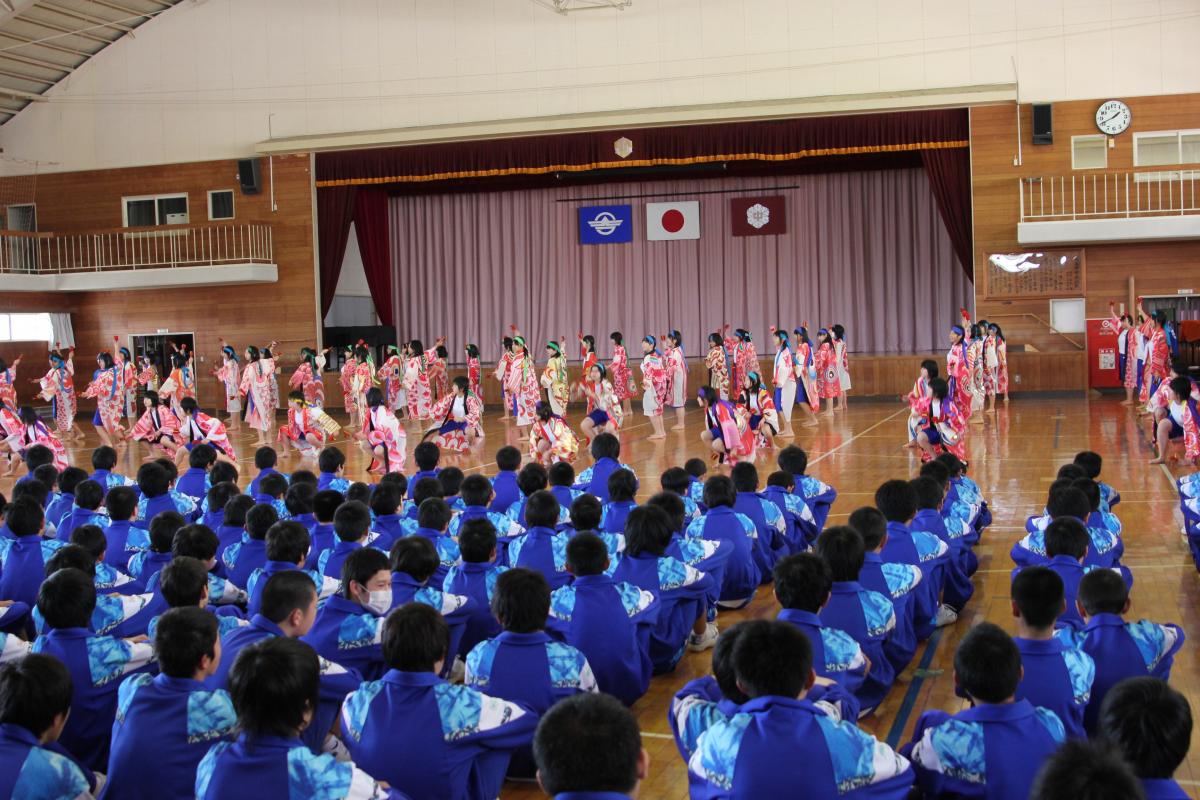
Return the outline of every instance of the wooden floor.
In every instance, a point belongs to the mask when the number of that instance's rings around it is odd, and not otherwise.
[[[1072,396],[1018,398],[972,429],[969,441],[971,472],[990,504],[995,518],[979,546],[980,568],[974,579],[977,591],[956,625],[943,630],[922,646],[875,715],[860,722],[864,728],[895,745],[907,740],[919,711],[929,708],[958,709],[963,704],[954,697],[951,672],[954,647],[971,624],[986,619],[1014,631],[1009,600],[1010,547],[1022,534],[1025,517],[1040,510],[1056,469],[1081,449],[1094,449],[1106,457],[1103,478],[1121,492],[1123,502],[1114,510],[1124,525],[1125,562],[1134,572],[1133,615],[1181,624],[1190,638],[1176,658],[1171,684],[1187,695],[1195,712],[1200,713],[1200,669],[1196,653],[1200,635],[1200,580],[1181,539],[1175,485],[1167,469],[1149,465],[1150,451],[1137,421],[1115,396],[1091,398]],[[797,441],[810,455],[810,472],[840,490],[829,522],[842,522],[857,506],[871,503],[875,488],[886,479],[913,476],[920,462],[900,447],[905,437],[906,408],[896,402],[851,399],[850,411],[822,420],[819,429],[798,429]],[[672,742],[666,714],[672,694],[687,681],[708,672],[711,653],[687,654],[674,673],[655,678],[647,695],[634,706],[651,759],[651,777],[641,791],[644,798],[687,798],[686,770]],[[623,457],[642,476],[640,500],[655,492],[660,471],[705,453],[699,439],[700,411],[691,409],[684,433],[669,433],[665,441],[649,441],[650,425],[638,415],[622,433]],[[515,427],[490,413],[485,421],[486,438],[477,453],[444,459],[443,464],[458,463],[465,471],[495,472],[494,451],[505,443],[517,444]],[[744,611],[720,613],[721,629],[744,619],[774,616],[777,609],[768,587]],[[1189,759],[1176,776],[1193,798],[1200,798],[1200,726],[1196,727]],[[245,429],[234,434],[246,480],[253,475],[253,439]],[[350,454],[348,477],[366,479],[363,454],[343,440],[339,444]],[[507,784],[505,798],[542,797],[536,786]],[[145,452],[130,447],[122,455],[124,469],[132,475]],[[72,450],[74,461],[85,467],[96,437],[90,432],[84,447]],[[762,477],[775,467],[772,451],[759,456]],[[409,447],[419,441],[418,426],[409,425]],[[581,453],[577,469],[590,463],[589,455]],[[7,493],[13,480],[0,481],[0,491]],[[281,468],[294,470],[299,464],[291,458]]]

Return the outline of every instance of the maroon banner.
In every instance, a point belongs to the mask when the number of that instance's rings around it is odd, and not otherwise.
[[[779,235],[787,233],[786,212],[786,198],[783,196],[751,197],[730,198],[730,210],[733,236]]]

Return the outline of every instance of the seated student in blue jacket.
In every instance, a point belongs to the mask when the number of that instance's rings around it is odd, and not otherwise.
[[[263,478],[259,485],[259,493],[253,497],[256,502],[269,505],[274,509],[281,520],[290,519],[291,515],[287,508],[286,502],[284,498],[290,487],[283,475],[268,475]]]
[[[417,525],[416,520],[411,520],[402,512],[403,496],[397,484],[381,484],[371,493],[370,508],[372,515],[371,529],[376,535],[376,544],[382,549],[388,549],[396,541],[415,532]]]
[[[753,463],[744,461],[736,464],[730,472],[737,494],[733,509],[751,520],[755,526],[757,533],[755,553],[760,569],[765,577],[769,575],[776,561],[788,552],[786,521],[782,512],[776,504],[758,494],[759,480],[758,472]]]
[[[469,598],[470,602],[466,609],[466,622],[458,652],[468,653],[480,642],[500,633],[500,626],[491,611],[491,604],[497,579],[508,568],[496,563],[497,547],[496,529],[487,518],[480,517],[469,520],[459,528],[458,539],[461,562],[450,569],[443,583],[443,589],[450,594]]]
[[[104,559],[108,544],[102,528],[93,524],[78,526],[72,532],[69,543],[83,547],[93,559],[95,584],[98,592],[125,594],[139,594],[146,591],[142,583],[134,580],[131,576],[107,564]]]
[[[703,482],[696,483],[685,469],[678,467],[670,467],[660,475],[660,486],[663,491],[673,493],[680,497],[684,504],[685,512],[685,517],[688,522],[698,518],[703,514],[699,503],[693,496],[693,487],[699,484],[700,490],[699,495],[702,499]]]
[[[642,745],[637,721],[631,712],[613,699],[601,695],[579,695],[560,702],[541,718],[532,742],[539,785],[547,795],[556,798],[587,798],[619,800],[637,797],[640,783],[649,777],[649,757]]]
[[[450,568],[459,563],[461,559],[459,548],[454,538],[447,531],[454,513],[441,497],[434,497],[423,500],[418,508],[418,526],[413,535],[427,539],[434,545],[438,559],[437,567],[431,581],[436,586],[441,586]]]
[[[590,494],[582,493],[573,502],[568,513],[568,520],[557,525],[557,530],[570,537],[581,531],[592,531],[604,542],[611,556],[619,555],[625,548],[624,523],[621,532],[610,533],[600,530],[601,521],[604,515],[604,507],[597,498]]]
[[[548,473],[545,467],[534,461],[523,466],[517,475],[517,484],[522,496],[510,506],[506,513],[508,517],[524,527],[529,527],[525,518],[525,506],[529,497],[539,491],[548,490]],[[559,523],[565,522],[567,518],[567,507],[560,506]]]
[[[421,602],[434,608],[446,618],[451,634],[449,662],[465,657],[466,651],[460,645],[472,604],[469,597],[442,590],[441,584],[431,581],[439,565],[439,556],[432,542],[423,536],[412,536],[396,541],[389,554],[389,565],[392,571],[392,597],[391,608],[395,609],[409,602]]]
[[[5,507],[5,524],[15,538],[4,547],[0,548],[0,598],[24,604],[31,608],[36,601],[39,586],[45,574],[45,565],[54,552],[66,546],[68,542],[43,538],[45,521],[43,506],[31,496],[21,496]]]
[[[89,478],[86,472],[78,467],[68,466],[56,478],[57,491],[53,493],[45,509],[46,520],[57,529],[71,512],[74,507],[74,493],[77,486]]]
[[[802,631],[809,640],[813,653],[813,668],[817,675],[838,682],[849,694],[857,691],[871,667],[860,645],[846,632],[824,625],[818,615],[831,598],[832,574],[827,563],[818,555],[811,553],[797,553],[781,559],[774,568],[774,593],[781,607],[776,619],[790,623]]]
[[[1079,584],[1085,574],[1094,568],[1083,566],[1090,543],[1086,528],[1079,520],[1067,517],[1056,520],[1049,524],[1043,533],[1044,546],[1049,559],[1043,566],[1058,574],[1064,586],[1064,609],[1057,614],[1056,626],[1080,629],[1085,625],[1076,603]],[[1016,567],[1012,572],[1013,580],[1019,574],[1030,567]]]
[[[1108,691],[1120,681],[1130,677],[1151,676],[1168,681],[1175,653],[1180,649],[1185,639],[1183,630],[1175,624],[1157,624],[1145,619],[1127,623],[1123,618],[1131,606],[1127,587],[1120,575],[1111,570],[1092,570],[1080,580],[1077,604],[1086,625],[1080,630],[1060,629],[1056,635],[1067,645],[1081,650],[1093,658],[1096,670],[1091,697],[1085,712],[1084,725],[1089,734],[1096,731],[1100,707]]]
[[[917,512],[909,526],[913,533],[922,532],[934,535],[949,548],[944,570],[943,599],[945,605],[959,613],[974,594],[974,587],[971,580],[973,552],[962,535],[952,536],[941,513],[946,488],[932,477],[920,476],[909,482],[913,489],[917,500]],[[955,532],[961,534],[961,528]]]
[[[414,602],[391,612],[385,624],[383,652],[388,669],[381,679],[366,683],[346,700],[341,717],[343,736],[352,757],[366,769],[415,800],[462,800],[498,797],[512,750],[530,742],[538,718],[530,709],[462,685],[450,685],[438,676],[447,656],[448,632],[443,618],[428,606]]]
[[[490,509],[495,492],[492,485],[484,475],[469,475],[464,478],[460,491],[464,506],[463,511],[452,518],[448,533],[452,536],[458,536],[462,525],[473,519],[481,518],[489,521],[495,527],[501,554],[511,538],[524,532],[524,527],[504,513]]]
[[[711,662],[712,674],[691,680],[674,695],[667,715],[677,747],[685,763],[689,762],[697,747],[700,736],[717,722],[727,721],[737,713],[740,705],[750,699],[738,686],[733,665],[733,650],[742,632],[748,628],[742,624],[736,624],[722,631],[713,649]],[[689,773],[689,783],[693,788],[700,783]]]
[[[863,567],[865,552],[863,540],[856,530],[847,526],[834,526],[823,532],[817,539],[817,553],[829,566],[833,582],[829,599],[818,615],[823,625],[845,632],[857,641],[872,666],[855,695],[866,713],[873,710],[886,696],[895,678],[895,670],[885,651],[885,643],[896,626],[896,613],[891,600],[883,594],[865,588],[859,581],[859,574]]]
[[[198,506],[191,498],[176,492],[172,488],[174,465],[168,458],[143,464],[138,468],[137,483],[140,495],[135,523],[136,527],[148,529],[150,521],[161,512],[168,511],[179,513],[188,522],[195,521],[201,515]]]
[[[808,466],[808,457],[806,451],[795,445],[789,445],[778,452],[777,462],[780,469],[792,475],[795,482],[794,493],[802,497],[811,509],[818,533],[823,530],[831,507],[837,497],[837,490],[816,478],[805,474]]]
[[[249,599],[247,593],[215,572],[218,541],[216,534],[203,525],[185,526],[177,531],[172,543],[172,553],[174,558],[185,557],[195,558],[202,562],[207,572],[207,583],[209,590],[209,598],[213,606],[226,607],[222,613],[235,613],[234,605],[244,607]],[[157,583],[158,578],[153,578],[147,584],[146,591],[152,591]],[[235,617],[241,614],[237,611]]]
[[[278,454],[271,446],[263,446],[256,449],[254,456],[254,464],[256,471],[256,475],[247,488],[246,493],[252,496],[259,492],[259,483],[266,474],[281,474],[287,479],[286,474],[278,472],[276,468],[278,461]]]
[[[573,502],[579,497],[585,494],[582,490],[573,488],[576,478],[574,469],[570,463],[563,461],[552,463],[547,470],[549,490],[558,500],[561,508],[570,508]]]
[[[991,800],[1027,797],[1044,760],[1054,753],[1066,737],[1062,722],[1052,711],[1015,698],[1023,674],[1020,651],[1007,633],[992,623],[982,622],[971,628],[960,642],[954,658],[954,675],[956,687],[974,706],[952,715],[942,711],[927,711],[918,719],[911,743],[901,750],[912,759],[918,783],[926,798],[987,798]]]
[[[440,469],[437,477],[442,491],[442,497],[455,513],[461,512],[465,506],[461,497],[461,486],[466,474],[458,467],[453,466]]]
[[[313,500],[317,490],[309,484],[301,483],[295,483],[289,486],[284,496],[284,502],[289,518],[303,525],[311,534],[316,524],[313,514]],[[323,491],[335,491],[331,489]]]
[[[1082,651],[1070,648],[1054,636],[1055,622],[1064,604],[1063,580],[1050,568],[1034,566],[1024,569],[1013,578],[1011,590],[1013,615],[1017,620],[1017,635],[1014,639],[1020,653],[1024,672],[1016,693],[1016,698],[1050,710],[1058,716],[1068,737],[1086,737],[1083,725],[1084,712],[1090,699],[1095,672],[1095,664],[1092,658]]]
[[[199,800],[238,800],[256,797],[319,797],[331,800],[403,800],[403,794],[384,787],[352,762],[338,760],[328,754],[315,754],[299,737],[310,724],[320,693],[320,662],[313,649],[300,640],[282,637],[269,637],[243,650],[230,672],[229,691],[237,717],[237,739],[233,742],[218,742],[209,749],[197,768],[194,795]]]
[[[733,659],[737,685],[749,698],[729,720],[716,722],[702,734],[688,765],[694,798],[742,798],[789,797],[906,798],[914,780],[908,761],[850,722],[835,719],[808,698],[816,679],[809,640],[794,626],[782,621],[747,621],[733,649]]]
[[[266,560],[263,566],[251,573],[247,582],[246,591],[248,595],[247,610],[250,615],[257,614],[261,607],[261,595],[267,579],[278,572],[294,570],[301,570],[312,579],[318,590],[319,597],[323,599],[338,591],[338,581],[304,568],[311,542],[308,532],[299,522],[288,520],[278,522],[269,529],[266,536]]]
[[[794,493],[795,479],[791,474],[781,470],[777,470],[768,475],[767,484],[760,496],[776,505],[783,515],[786,528],[784,537],[789,553],[802,552],[811,547],[817,536],[815,521],[811,511],[803,498]]]
[[[351,484],[350,480],[344,477],[344,470],[346,459],[345,455],[338,447],[330,445],[323,448],[318,455],[318,466],[319,472],[317,490],[331,489],[344,494]],[[293,473],[293,483],[295,478]]]
[[[156,515],[150,522],[146,539],[148,548],[132,554],[129,563],[129,574],[144,586],[151,581],[154,575],[168,563],[173,556],[171,549],[176,533],[187,525],[185,517],[173,511],[164,511]]]
[[[417,469],[412,478],[413,483],[424,478],[438,478],[440,471],[438,465],[440,461],[440,450],[434,442],[425,441],[418,444],[414,449],[413,456]]]
[[[118,474],[113,471],[116,467],[118,460],[118,453],[114,448],[105,445],[96,448],[92,451],[90,459],[93,471],[89,477],[101,484],[103,488],[107,491],[118,486],[125,486],[132,487],[136,485],[134,480],[126,476]]]
[[[616,581],[605,573],[610,563],[607,547],[601,539],[591,532],[583,531],[573,536],[567,545],[567,568],[574,578],[570,583],[553,591],[547,628],[583,653],[591,667],[600,691],[613,695],[627,705],[631,705],[647,691],[652,673],[652,665],[649,651],[650,635],[656,623],[660,604],[655,594],[630,583]]]
[[[103,772],[107,765],[111,728],[116,712],[118,687],[124,674],[145,669],[155,656],[149,643],[95,634],[88,629],[96,604],[96,592],[91,578],[81,570],[69,568],[57,571],[43,582],[39,591],[37,607],[47,630],[34,641],[33,652],[55,656],[66,665],[71,675],[73,690],[70,715],[60,737],[61,744],[87,768]]]
[[[632,511],[626,525],[626,546],[610,573],[615,581],[631,584],[654,594],[660,605],[655,625],[650,635],[649,652],[655,675],[674,670],[686,649],[699,652],[713,647],[717,640],[716,605],[720,587],[715,577],[692,566],[668,552],[673,536],[670,514],[652,499],[651,503]],[[703,540],[694,540],[704,544],[716,544]]]
[[[635,499],[638,488],[638,482],[632,471],[620,469],[610,473],[607,486],[609,499],[603,506],[602,516],[599,530],[611,534],[623,532],[629,512],[638,506]]]
[[[73,529],[81,525],[97,525],[103,528],[107,526],[109,519],[102,509],[105,491],[100,484],[89,479],[82,482],[75,487],[75,500],[72,509],[61,521],[56,530],[56,538],[60,541],[67,542]]]
[[[517,567],[507,571],[498,578],[491,609],[504,630],[495,637],[478,644],[466,657],[465,685],[499,698],[520,704],[541,715],[559,699],[578,693],[598,691],[595,678],[584,654],[572,646],[554,640],[545,631],[550,608],[551,590],[545,578],[535,570]],[[509,775],[529,778],[534,775],[528,746],[516,751],[509,769]]]
[[[57,743],[68,719],[73,693],[72,677],[61,661],[47,655],[30,655],[22,659],[0,665],[0,795],[13,798],[90,798],[96,782],[94,774],[80,764]]]
[[[93,633],[124,637],[137,635],[137,631],[130,633],[117,628],[140,623],[143,629],[149,617],[146,610],[153,601],[153,595],[147,593],[127,595],[98,593],[96,606],[91,615],[89,628]],[[49,576],[62,569],[69,568],[78,569],[91,577],[95,586],[96,561],[94,557],[80,545],[70,544],[55,551],[45,564],[45,576]],[[22,604],[15,604],[5,609],[5,618],[18,606],[24,608],[24,613],[31,616],[34,633],[40,635],[46,631],[45,622],[37,608],[29,609]],[[11,645],[17,641],[15,636],[9,635],[4,638],[4,650],[0,657],[0,661],[20,656],[19,650],[10,653]],[[84,526],[81,530],[95,530],[95,526]]]
[[[248,494],[236,494],[227,501],[224,506],[220,525],[214,529],[219,541],[217,555],[218,563],[217,570],[219,575],[226,576],[226,571],[223,559],[225,551],[231,546],[241,541],[245,531],[246,514],[257,504]]]
[[[689,478],[688,496],[703,510],[703,487],[708,468],[707,463],[704,459],[692,458],[685,461],[683,467]]]
[[[1084,470],[1085,476],[1096,482],[1099,486],[1101,495],[1101,510],[1110,512],[1112,507],[1120,503],[1120,494],[1110,485],[1100,480],[1103,464],[1103,459],[1101,455],[1093,451],[1081,451],[1074,456],[1073,463]]]
[[[1147,800],[1185,800],[1190,795],[1172,778],[1187,756],[1193,728],[1193,717],[1187,698],[1160,679],[1148,677],[1127,678],[1111,689],[1104,700],[1099,717],[1098,738],[1116,748],[1132,768],[1142,785]]]
[[[193,556],[177,555],[156,577],[159,581],[151,600],[142,613],[142,620],[138,620],[140,628],[138,635],[147,635],[153,642],[161,615],[171,608],[192,607],[199,608],[215,617],[218,625],[218,637],[247,623],[239,609],[231,605],[219,607],[209,603],[213,596],[210,581],[215,577],[205,569],[205,563]],[[130,635],[131,629],[123,625],[113,631],[114,635]]]
[[[132,675],[120,684],[104,796],[134,800],[164,797],[188,797],[194,792],[197,765],[216,741],[233,741],[236,718],[230,696],[223,690],[209,690],[202,682],[213,674],[221,657],[217,618],[195,607],[171,609],[161,616],[156,627],[155,646],[160,672],[156,677],[145,673]]]
[[[207,444],[196,444],[188,453],[188,469],[176,479],[176,491],[191,498],[198,506],[204,498],[210,486],[208,478],[208,471],[217,460],[215,448]]]
[[[748,604],[764,578],[756,554],[758,532],[753,522],[747,517],[734,511],[737,495],[732,479],[722,475],[714,475],[705,482],[704,503],[707,509],[703,517],[688,524],[685,536],[727,543],[733,548],[723,571],[719,605],[725,608],[741,608]]]
[[[615,435],[608,433],[601,433],[592,440],[590,450],[594,463],[579,473],[575,487],[595,496],[603,503],[609,502],[608,481],[611,474],[621,468],[636,473],[633,469],[619,460],[621,449],[620,441]]]
[[[1084,491],[1069,485],[1064,485],[1056,482],[1052,485],[1046,508],[1052,521],[1065,517],[1075,518],[1085,525],[1091,510],[1091,504]],[[1084,565],[1096,567],[1109,567],[1120,566],[1119,560],[1123,550],[1121,538],[1104,529],[1093,527],[1086,527],[1090,542]],[[1028,534],[1013,545],[1010,555],[1015,564],[1022,567],[1032,564],[1045,564],[1048,559],[1045,552],[1044,531],[1037,531]]]
[[[1060,800],[1064,798],[1085,798],[1089,800],[1128,800],[1142,797],[1140,784],[1132,770],[1109,745],[1084,739],[1069,739],[1054,754],[1047,758],[1029,796],[1029,800]]]
[[[199,521],[215,531],[223,525],[224,519],[224,508],[229,499],[242,493],[234,481],[221,481],[214,484],[209,488],[202,504],[203,513]]]
[[[528,498],[525,513],[528,526],[524,533],[512,539],[508,546],[506,558],[507,565],[515,567],[526,567],[540,572],[554,589],[566,584],[571,577],[566,568],[566,546],[569,536],[555,530],[560,510],[557,500],[547,491],[540,491]]]
[[[319,554],[315,568],[324,577],[340,579],[342,565],[349,554],[380,538],[370,534],[371,516],[369,508],[362,502],[348,500],[339,504],[333,514],[333,530],[335,537],[333,545]]]
[[[992,522],[992,514],[985,499],[983,498],[977,483],[967,473],[968,465],[950,453],[945,452],[933,459],[945,465],[949,473],[949,481],[946,503],[951,505],[964,504],[969,508],[966,514],[975,532],[971,537],[971,544],[978,542],[983,530]]]
[[[507,445],[498,449],[496,453],[496,464],[499,472],[490,479],[494,495],[488,506],[488,510],[504,514],[512,504],[520,499],[521,493],[517,484],[517,471],[520,467],[522,458],[521,451],[511,445]]]
[[[417,522],[419,506],[426,500],[433,498],[441,499],[441,483],[435,478],[426,477],[412,482],[411,496],[409,501],[404,506],[403,518],[406,524],[404,535],[410,535]]]
[[[918,566],[883,561],[881,553],[888,539],[886,519],[878,509],[864,505],[850,514],[847,524],[861,535],[866,551],[858,580],[864,588],[881,594],[892,601],[897,623],[884,644],[884,652],[897,674],[903,671],[911,661],[916,651],[917,641],[913,619],[914,611],[913,592],[923,579],[923,573]]]
[[[913,592],[914,628],[919,639],[927,638],[935,628],[950,624],[957,620],[959,609],[941,601],[947,563],[949,559],[949,547],[934,535],[911,530],[908,526],[917,513],[916,493],[907,481],[889,480],[880,485],[875,494],[875,504],[887,520],[887,539],[880,553],[882,561],[917,566],[922,570],[922,581]]]
[[[364,548],[351,553],[345,560],[338,593],[321,601],[313,627],[304,638],[322,657],[355,671],[365,679],[373,680],[385,671],[380,643],[383,621],[391,606],[391,574],[387,556],[375,548]]]
[[[266,563],[266,534],[279,520],[279,516],[273,505],[258,503],[246,512],[244,533],[241,540],[228,546],[220,557],[226,577],[237,586],[244,589],[247,585],[251,575]]]

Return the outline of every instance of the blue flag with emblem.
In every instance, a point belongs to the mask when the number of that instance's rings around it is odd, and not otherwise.
[[[632,242],[633,236],[632,205],[583,206],[578,209],[579,227],[579,240],[582,245]]]

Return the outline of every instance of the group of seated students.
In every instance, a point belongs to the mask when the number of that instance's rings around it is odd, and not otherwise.
[[[977,544],[992,515],[963,463],[949,453],[923,465],[913,480],[889,480],[841,526],[824,527],[837,491],[809,475],[804,450],[786,446],[764,487],[753,462],[711,476],[698,458],[661,473],[658,492],[638,505],[639,482],[610,433],[591,442],[593,466],[524,464],[516,447],[500,448],[494,478],[441,467],[436,445],[418,444],[414,477],[389,472],[373,486],[346,479],[344,453],[329,446],[318,455],[318,471],[279,472],[272,448],[255,453],[256,474],[243,493],[236,466],[197,444],[182,475],[169,460],[148,461],[133,480],[115,473],[116,451],[96,449],[91,474],[72,466],[58,472],[46,447],[26,451],[27,472],[0,509],[0,798],[146,797],[496,798],[505,779],[538,779],[548,793],[568,798],[634,796],[649,767],[627,707],[647,693],[652,676],[674,670],[685,652],[713,649],[713,676],[693,681],[676,695],[668,714],[695,798],[803,796],[1064,797],[1087,778],[1102,790],[1132,786],[1128,793],[1081,797],[1183,797],[1170,775],[1186,755],[1192,719],[1185,699],[1164,684],[1184,634],[1176,626],[1124,621],[1132,577],[1122,566],[1116,492],[1099,482],[1100,457],[1084,452],[1060,471],[1045,508],[1013,551],[1015,638],[987,622],[971,627],[955,654],[955,690],[973,706],[957,714],[923,713],[910,743],[895,751],[855,724],[882,702],[924,638],[956,621],[972,594]],[[719,611],[743,608],[769,583],[781,608],[777,620],[744,622],[718,632]],[[1091,735],[1102,744],[1059,746]]]

